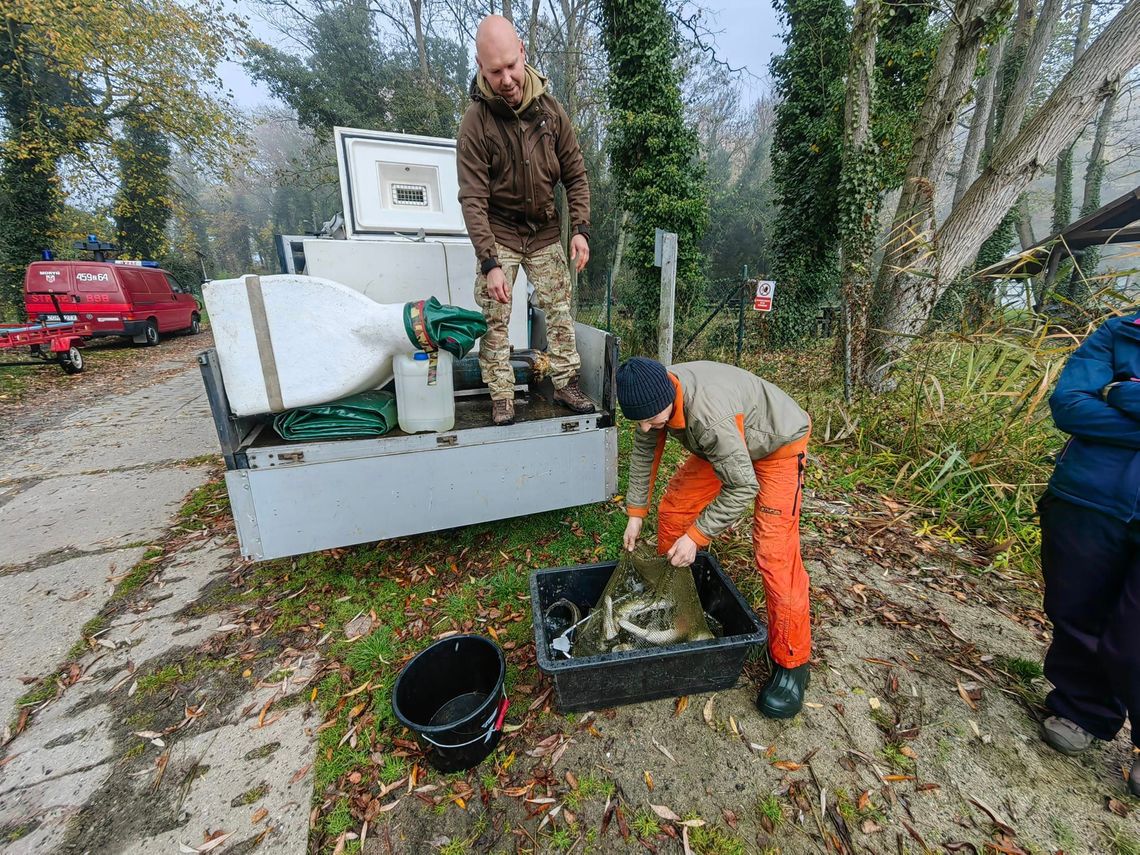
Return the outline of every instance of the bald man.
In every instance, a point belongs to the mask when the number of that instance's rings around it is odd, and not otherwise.
[[[492,399],[492,421],[498,426],[514,421],[514,380],[507,329],[511,310],[511,293],[520,265],[534,286],[536,302],[546,313],[548,352],[556,401],[577,413],[593,412],[595,406],[579,387],[579,361],[570,306],[571,285],[553,190],[561,181],[568,197],[571,233],[570,256],[579,273],[589,260],[589,187],[580,148],[566,111],[546,89],[547,80],[526,62],[525,48],[510,21],[494,14],[481,21],[476,38],[477,71],[470,88],[471,102],[461,122],[457,148],[459,194],[466,225],[477,255],[475,295],[489,326],[480,343],[480,367]]]

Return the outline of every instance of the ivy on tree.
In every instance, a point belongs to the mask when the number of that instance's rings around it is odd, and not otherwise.
[[[610,161],[622,206],[630,215],[626,257],[630,276],[621,299],[634,310],[634,331],[629,345],[635,353],[654,350],[660,302],[659,276],[653,261],[655,227],[678,233],[676,315],[681,318],[699,293],[704,261],[700,246],[709,218],[696,134],[684,123],[679,74],[676,67],[678,41],[671,16],[662,0],[605,0],[602,4],[603,43],[607,51],[610,75],[609,98],[611,121],[609,128]]]

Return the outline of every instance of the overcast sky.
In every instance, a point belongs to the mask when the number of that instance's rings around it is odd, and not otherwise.
[[[749,102],[768,91],[770,84],[768,66],[771,56],[781,49],[777,22],[771,3],[766,0],[705,0],[702,4],[708,11],[703,17],[705,27],[714,33],[718,54],[734,68],[744,69],[742,82],[744,101]],[[273,98],[265,88],[251,80],[241,66],[233,63],[225,63],[220,70],[224,85],[232,90],[239,107],[250,108],[273,102]],[[275,41],[274,33],[252,15],[249,22],[254,33],[271,42]]]

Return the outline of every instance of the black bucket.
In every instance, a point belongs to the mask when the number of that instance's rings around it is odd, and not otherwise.
[[[392,696],[393,711],[397,720],[415,734],[429,763],[439,771],[450,772],[468,769],[477,765],[497,748],[508,704],[504,684],[506,665],[502,651],[493,641],[478,635],[456,635],[434,643],[411,660],[397,678]]]

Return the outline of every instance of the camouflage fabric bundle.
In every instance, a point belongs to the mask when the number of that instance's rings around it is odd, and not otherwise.
[[[598,603],[575,634],[572,656],[579,657],[662,646],[714,638],[701,605],[690,567],[672,567],[668,558],[639,548],[634,554],[624,551]]]

